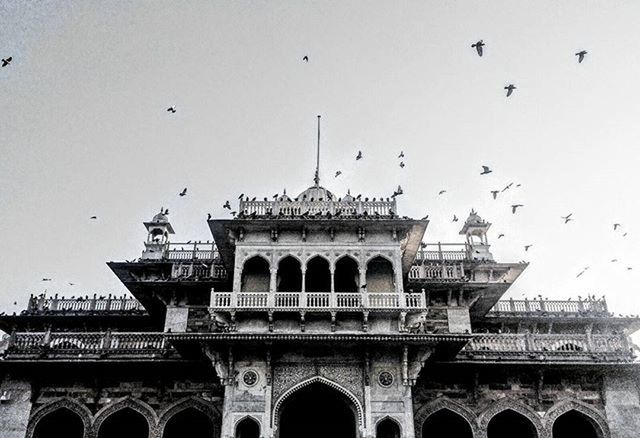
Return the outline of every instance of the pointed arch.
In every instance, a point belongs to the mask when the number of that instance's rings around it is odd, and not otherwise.
[[[94,417],[93,428],[96,435],[98,434],[103,423],[108,417],[124,409],[130,409],[142,415],[147,421],[149,428],[149,435],[152,437],[158,423],[158,418],[154,410],[146,403],[140,400],[129,397],[124,397],[101,408]]]
[[[233,436],[236,438],[259,438],[263,430],[261,422],[255,417],[251,415],[246,415],[235,422],[233,429]],[[258,430],[253,433],[248,433],[252,436],[245,436],[247,435],[246,431],[239,431],[239,428],[243,428],[241,427],[246,426],[252,427],[253,425]]]
[[[535,410],[530,406],[519,400],[508,397],[505,397],[489,405],[479,416],[479,426],[481,430],[487,431],[489,424],[493,418],[497,415],[507,411],[511,411],[522,416],[531,423],[536,433],[537,438],[544,438],[544,427],[541,419]]]
[[[272,423],[273,430],[277,429],[280,410],[284,401],[299,390],[315,383],[320,383],[330,387],[345,395],[354,406],[357,414],[357,422],[360,428],[364,427],[364,417],[362,405],[355,395],[339,384],[321,376],[315,376],[295,385],[283,393],[274,404],[271,421]]]
[[[368,259],[366,263],[366,283],[368,292],[395,292],[395,266],[393,260],[386,256],[381,254],[377,254]]]
[[[574,399],[566,399],[555,404],[547,411],[543,419],[547,432],[548,437],[552,436],[553,425],[558,418],[567,413],[574,411],[586,417],[596,429],[596,433],[599,434],[599,438],[610,438],[611,435],[605,415],[600,411],[594,407],[584,402]]]
[[[391,434],[380,433],[379,427],[384,427],[385,423],[393,423],[397,429],[397,436],[398,438],[402,437],[402,426],[401,422],[397,419],[389,415],[386,415],[376,421],[374,428],[375,432],[375,438],[384,438]]]
[[[158,430],[161,435],[163,435],[167,424],[174,416],[189,409],[194,409],[204,414],[212,421],[214,428],[215,436],[220,436],[220,424],[221,414],[218,408],[212,403],[198,397],[193,396],[181,399],[164,409],[158,417]]]
[[[300,258],[292,254],[287,254],[280,258],[277,263],[277,270],[276,291],[281,292],[302,292],[302,264]]]
[[[327,292],[331,291],[331,264],[329,260],[321,255],[315,255],[306,261],[305,275],[305,292]]]
[[[338,292],[348,292],[346,293],[360,292],[360,266],[357,260],[353,256],[346,254],[341,256],[335,261],[334,268],[334,289]]]
[[[84,436],[88,437],[90,433],[92,421],[92,415],[90,410],[84,405],[68,397],[63,397],[50,402],[40,407],[33,412],[30,417],[25,437],[28,438],[32,438],[38,423],[48,415],[60,409],[66,409],[78,415],[82,421],[84,428]]]
[[[432,415],[444,410],[451,412],[459,416],[467,422],[471,430],[474,437],[478,436],[478,420],[474,412],[468,408],[446,397],[441,397],[419,408],[414,416],[415,430],[415,436],[418,438],[422,437],[424,423]]]
[[[247,257],[243,262],[240,277],[240,290],[243,292],[263,292],[268,291],[270,287],[271,269],[271,265],[269,260],[261,254],[254,254]]]

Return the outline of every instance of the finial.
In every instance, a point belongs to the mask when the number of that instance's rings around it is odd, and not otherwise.
[[[319,114],[317,117],[317,153],[316,168],[315,172],[314,181],[316,186],[319,186],[319,180],[320,182],[319,173],[319,169],[320,147],[320,121],[321,117]]]

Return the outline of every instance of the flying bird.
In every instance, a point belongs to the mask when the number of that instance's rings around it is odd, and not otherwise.
[[[481,173],[479,174],[484,175],[485,175],[493,172],[492,171],[488,166],[484,166],[484,164],[482,167],[483,169]]]
[[[572,214],[573,213],[571,213],[566,216],[561,216],[561,217],[564,221],[565,225],[566,224],[570,221],[574,219],[571,218]]]
[[[501,192],[503,192],[509,189],[513,186],[513,182],[510,183],[506,186],[503,188]]]
[[[307,55],[305,55],[302,59],[303,61],[308,63],[309,61],[309,59]]]
[[[510,85],[504,87],[505,91],[506,89],[507,91],[506,97],[508,97],[514,92],[512,91],[516,89],[516,86],[512,84],[508,84]]]
[[[69,282],[68,284],[71,286],[75,286],[75,283]]]
[[[51,278],[42,278],[41,282],[42,281],[44,282],[48,281],[51,281]]]
[[[589,267],[585,268],[576,275],[576,278],[578,278],[584,274],[588,268]]]
[[[92,220],[96,220],[97,218],[97,216],[91,216],[90,219]]]
[[[628,270],[632,270],[634,268],[630,267],[625,268]]]
[[[359,160],[363,158],[363,155],[361,151],[358,151],[358,153],[356,157],[356,160]]]
[[[403,151],[401,151],[398,157],[400,160],[400,158],[404,158],[405,156]]]
[[[402,169],[403,168],[405,167],[405,164],[402,160],[399,165]]]
[[[231,210],[230,202],[227,200],[223,206],[223,209],[227,209]]]
[[[453,222],[457,222],[459,220],[455,214],[454,215],[452,221]]]
[[[476,50],[479,56],[482,57],[483,55],[483,46],[486,44],[482,42],[484,41],[483,40],[480,40],[470,46],[473,48],[476,48]]]
[[[525,245],[524,247],[525,251],[528,251],[530,247],[534,246],[531,244],[528,245]]]
[[[499,234],[497,238],[499,239],[505,236],[506,235],[502,233],[500,234]]]
[[[614,223],[613,226],[614,231],[618,229],[620,226],[621,228],[621,224],[617,223]]]
[[[170,107],[167,110],[167,112],[176,113],[176,106],[174,105]]]
[[[7,57],[9,58],[4,58],[1,60],[2,64],[2,67],[6,67],[7,66],[11,63],[12,59],[12,57]]]
[[[512,210],[512,214],[515,214],[517,209],[517,208],[525,206],[521,204],[513,204],[515,205],[511,205]]]
[[[578,56],[578,62],[581,63],[584,59],[585,56],[588,52],[584,50],[581,51],[576,53],[575,52],[575,56]]]
[[[185,187],[179,194],[180,197],[182,197],[186,196],[187,192],[187,188]]]
[[[342,174],[342,173],[339,169],[337,172],[336,170],[335,177],[336,178]]]
[[[497,196],[499,192],[500,191],[494,190],[490,192],[492,195],[494,200],[497,199]]]
[[[610,261],[613,263],[614,263],[618,261],[619,260],[615,258]]]
[[[438,193],[438,195],[441,195],[447,192],[447,190],[440,190]]]

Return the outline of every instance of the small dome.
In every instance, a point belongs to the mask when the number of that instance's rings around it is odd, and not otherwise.
[[[485,222],[478,214],[475,210],[471,210],[471,211],[468,218],[466,219],[465,223],[468,224],[484,224]]]
[[[168,223],[169,221],[167,216],[162,212],[160,212],[153,217],[152,222],[155,223]]]
[[[350,194],[350,190],[348,190],[348,192],[342,199],[343,202],[352,202],[356,199]]]
[[[291,202],[291,198],[286,194],[286,190],[284,190],[283,193],[283,195],[278,198],[278,201],[283,202]]]
[[[300,201],[312,201],[310,200],[316,201],[320,200],[325,201],[332,200],[334,195],[322,186],[311,186],[300,194],[297,199]]]

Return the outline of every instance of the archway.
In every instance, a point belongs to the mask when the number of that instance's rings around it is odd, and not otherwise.
[[[39,420],[36,426],[33,434],[33,438],[56,438],[60,437],[73,438],[82,438],[84,434],[84,425],[80,416],[76,413],[66,408],[60,408],[49,413]]]
[[[278,266],[277,283],[277,292],[301,292],[302,288],[302,281],[301,264],[297,259],[291,256],[287,256],[280,261]]]
[[[394,277],[393,266],[390,261],[380,256],[377,256],[369,261],[367,265],[366,278],[367,292],[395,292]]]
[[[270,285],[270,274],[269,263],[263,258],[259,256],[254,256],[245,262],[243,268],[241,278],[241,292],[264,292],[269,291]]]
[[[195,408],[187,408],[172,416],[167,423],[164,429],[163,438],[180,438],[184,437],[195,438],[214,438],[214,428],[213,421],[206,414]]]
[[[280,409],[279,419],[277,428],[278,438],[297,438],[301,437],[310,438],[357,438],[356,408],[346,396],[337,390],[321,382],[315,382],[300,389],[286,399]]]
[[[467,420],[458,414],[453,412],[448,409],[441,409],[427,417],[422,427],[422,438],[473,438],[473,434],[472,429]]]
[[[316,256],[308,261],[305,276],[305,292],[327,292],[331,291],[331,276],[329,262],[322,257]]]
[[[515,437],[522,438],[538,438],[535,426],[530,420],[521,414],[509,409],[508,409],[495,415],[489,422],[487,430],[487,434],[488,438],[511,438]]]
[[[378,423],[376,427],[376,438],[401,438],[401,433],[400,428],[397,422],[389,418],[386,418]]]
[[[334,281],[335,286],[334,289],[337,292],[360,292],[358,263],[355,260],[348,256],[344,256],[337,261],[335,266]]]
[[[235,438],[260,438],[260,427],[258,423],[252,418],[248,417],[245,418],[237,424],[236,429]]]
[[[586,438],[603,438],[604,435],[597,424],[591,419],[585,415],[575,410],[570,410],[557,418],[553,424],[552,433],[552,438],[571,438],[575,437]]]
[[[98,438],[149,438],[149,425],[145,417],[140,413],[130,408],[123,408],[107,417],[102,423],[98,432]]]

